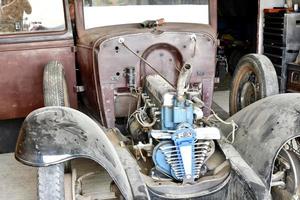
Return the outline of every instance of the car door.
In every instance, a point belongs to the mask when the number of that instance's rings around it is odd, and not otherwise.
[[[2,0],[1,4],[0,21],[0,116],[0,120],[7,119],[22,118],[35,109],[43,107],[43,69],[46,64],[52,60],[57,60],[62,63],[65,69],[69,95],[72,107],[76,107],[77,102],[76,97],[76,93],[72,87],[76,85],[75,66],[75,50],[70,19],[67,0],[47,0],[43,1],[35,0],[20,0],[16,1],[8,0]]]

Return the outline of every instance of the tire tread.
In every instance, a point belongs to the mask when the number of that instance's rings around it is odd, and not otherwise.
[[[38,168],[38,199],[41,200],[60,200],[64,199],[64,165],[62,164],[57,164],[52,166],[46,167],[42,167]]]
[[[38,181],[37,185],[38,189],[37,192],[38,200],[63,200],[65,196],[64,185],[64,163],[58,164],[46,167],[39,167],[38,170],[37,181]],[[60,62],[56,61],[51,61],[46,65],[44,69],[43,80],[44,104],[46,106],[65,106],[64,96],[64,88],[65,78],[64,67]]]
[[[57,61],[51,61],[45,66],[44,71],[43,89],[44,91],[44,105],[47,106],[64,106],[64,86],[63,88],[64,80],[64,76],[65,78],[64,72],[63,65]]]
[[[270,96],[275,95],[279,93],[279,89],[277,75],[274,67],[272,63],[269,58],[264,55],[258,54],[248,54],[244,56],[243,56],[238,63],[234,73],[233,79],[231,84],[229,105],[230,115],[232,115],[239,111],[236,100],[236,87],[238,87],[240,83],[237,83],[238,76],[241,76],[240,71],[242,71],[243,67],[248,64],[252,66],[252,67],[257,73],[261,78],[261,87],[260,94],[261,98],[264,98]]]

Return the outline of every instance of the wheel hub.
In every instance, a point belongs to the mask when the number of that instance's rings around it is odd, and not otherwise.
[[[299,188],[300,182],[299,173],[300,175],[300,165],[299,156],[293,151],[286,149],[282,149],[279,154],[276,160],[274,169],[272,177],[272,196],[273,196],[277,197],[273,199],[298,199],[300,194]]]
[[[249,105],[256,101],[257,101],[257,91],[254,83],[247,81],[247,82],[243,84],[240,95],[240,102],[241,108],[244,108]]]

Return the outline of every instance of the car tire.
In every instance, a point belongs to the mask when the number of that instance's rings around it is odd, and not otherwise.
[[[65,76],[64,69],[63,65],[57,61],[51,61],[46,65],[44,69],[43,80],[44,104],[46,106],[69,106],[69,101],[66,82]],[[38,200],[61,200],[65,199],[64,180],[64,167],[65,169],[64,163],[60,163],[62,164],[57,164],[52,166],[44,167],[38,167],[38,177],[37,179],[38,183],[37,190],[38,188]]]
[[[38,200],[63,200],[65,199],[64,180],[64,164],[57,164],[52,166],[46,167],[39,167],[38,170],[38,179],[37,177],[38,185]]]
[[[257,54],[248,54],[241,58],[238,64],[234,74],[233,79],[231,84],[230,93],[229,105],[230,115],[234,114],[245,107],[251,104],[260,99],[264,98],[268,96],[274,95],[279,93],[278,81],[275,69],[272,63],[266,56]]]
[[[62,64],[57,61],[51,61],[46,65],[44,69],[43,80],[44,106],[64,106],[69,107],[69,99],[67,90],[67,86],[65,77],[64,68]]]

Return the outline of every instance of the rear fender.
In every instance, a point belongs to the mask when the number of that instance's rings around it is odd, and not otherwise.
[[[65,107],[46,107],[34,111],[28,115],[23,124],[18,139],[15,154],[16,159],[24,164],[36,167],[43,167],[60,163],[75,158],[88,158],[95,161],[105,168],[117,185],[125,199],[133,199],[132,192],[126,173],[115,149],[102,128],[86,115],[73,109]]]
[[[275,160],[279,152],[285,143],[293,138],[300,137],[300,94],[282,94],[265,98],[250,105],[228,119],[228,121],[234,120],[234,122],[239,126],[235,134],[235,140],[233,145],[242,157],[257,174],[265,184],[269,191],[271,187],[271,178]],[[233,129],[229,126],[222,125],[221,130],[226,137]]]

